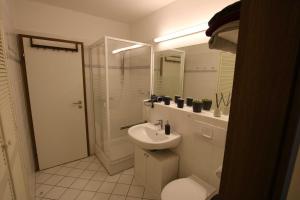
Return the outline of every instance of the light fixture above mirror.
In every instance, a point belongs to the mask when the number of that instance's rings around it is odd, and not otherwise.
[[[172,33],[161,36],[158,37],[153,40],[157,43],[170,40],[175,39],[181,37],[182,37],[193,34],[206,31],[208,27],[208,26],[207,22],[206,22],[195,26],[183,29]]]

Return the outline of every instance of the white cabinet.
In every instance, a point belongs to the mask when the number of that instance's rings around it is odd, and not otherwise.
[[[146,160],[147,162],[146,152],[141,149],[137,147],[135,147],[135,151],[134,166],[135,180],[140,184],[141,184],[145,186],[146,182]]]
[[[178,165],[179,159],[176,154],[169,150],[150,151],[144,150],[138,147],[135,147],[135,180],[140,184],[144,185],[146,189],[154,193],[159,194],[162,190],[164,186],[173,180],[177,179],[178,171]]]

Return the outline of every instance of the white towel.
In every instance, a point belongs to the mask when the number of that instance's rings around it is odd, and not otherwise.
[[[212,36],[209,41],[209,48],[212,49],[216,49],[225,51],[233,53],[236,53],[237,45],[237,40],[239,25],[239,20],[238,20],[226,24],[218,28],[212,35]]]

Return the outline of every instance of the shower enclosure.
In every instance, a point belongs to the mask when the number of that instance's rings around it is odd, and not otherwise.
[[[106,36],[89,47],[89,57],[91,82],[93,93],[93,104],[96,141],[96,154],[107,169],[111,175],[133,166],[133,145],[129,140],[127,133],[129,126],[143,122],[143,100],[149,98],[152,85],[151,70],[152,69],[153,51],[151,45]]]

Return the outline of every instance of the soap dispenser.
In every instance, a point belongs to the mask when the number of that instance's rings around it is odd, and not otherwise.
[[[171,129],[169,122],[167,121],[165,125],[165,133],[166,135],[170,135]]]

